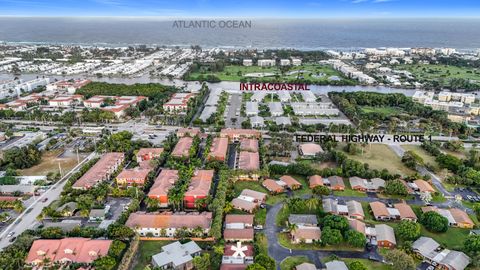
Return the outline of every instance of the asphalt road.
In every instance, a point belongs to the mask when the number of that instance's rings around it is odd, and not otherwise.
[[[241,92],[236,94],[231,94],[230,97],[229,105],[228,105],[226,110],[227,110],[225,121],[225,126],[228,128],[240,128],[242,123],[243,119],[240,114],[237,117],[236,112],[238,111],[240,112],[242,104],[242,96]],[[232,118],[236,118],[237,120],[234,124],[231,120]]]
[[[323,269],[324,266],[321,261],[321,258],[327,257],[331,255],[335,255],[341,258],[357,258],[368,259],[369,257],[373,257],[379,260],[383,260],[383,257],[379,255],[376,249],[369,251],[334,251],[312,250],[291,250],[281,246],[276,235],[283,229],[276,225],[276,217],[283,205],[283,201],[274,205],[268,209],[267,214],[265,228],[264,232],[266,235],[268,243],[268,252],[271,257],[274,258],[277,263],[277,269],[280,269],[280,263],[286,258],[292,256],[306,256],[316,265],[317,269]]]
[[[92,159],[97,155],[93,152],[83,160],[69,172],[59,181],[52,186],[41,195],[37,197],[35,201],[22,212],[0,235],[0,250],[1,250],[11,244],[9,241],[11,238],[6,237],[9,232],[14,232],[14,236],[17,236],[24,232],[25,230],[33,228],[37,223],[36,217],[40,214],[43,208],[47,206],[53,201],[57,199],[62,191],[67,179],[74,173],[78,171],[85,163]],[[46,197],[48,200],[44,202],[42,200]]]

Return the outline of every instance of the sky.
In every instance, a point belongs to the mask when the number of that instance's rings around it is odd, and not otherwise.
[[[480,0],[474,0],[289,0],[155,0],[0,0],[0,16],[59,16],[63,17],[82,16],[154,17],[167,18],[318,18],[370,18],[429,17],[480,17]]]

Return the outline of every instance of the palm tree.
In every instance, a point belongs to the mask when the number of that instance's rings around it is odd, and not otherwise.
[[[298,229],[298,225],[294,223],[289,223],[288,226],[288,228],[287,228],[290,233],[296,231]]]
[[[317,199],[313,198],[309,198],[311,199],[306,200],[305,204],[306,206],[310,211],[316,208],[318,204],[318,203]]]

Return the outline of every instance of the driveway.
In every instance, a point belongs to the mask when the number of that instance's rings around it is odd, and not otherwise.
[[[290,250],[280,245],[278,241],[277,234],[283,229],[276,225],[275,221],[277,216],[283,205],[283,201],[267,208],[266,224],[264,232],[266,235],[268,243],[268,252],[270,257],[274,258],[277,263],[277,269],[280,269],[280,264],[285,258],[293,256],[305,256],[316,265],[317,269],[321,269],[325,266],[321,263],[321,258],[327,257],[331,255],[335,255],[342,258],[359,258],[368,259],[370,256],[381,260],[383,259],[375,249],[369,252],[365,251],[362,252],[358,251],[333,251],[311,250]]]

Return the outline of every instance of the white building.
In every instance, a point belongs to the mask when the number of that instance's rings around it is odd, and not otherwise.
[[[268,67],[275,66],[276,62],[274,59],[259,59],[257,63],[258,66],[263,67]]]
[[[280,59],[280,66],[287,66],[291,64],[290,60],[288,59]]]
[[[254,116],[258,115],[259,112],[258,107],[258,102],[246,102],[246,110],[245,112],[247,116]]]
[[[252,66],[253,65],[253,61],[250,59],[244,59],[243,62],[243,66]]]
[[[271,116],[282,116],[284,112],[281,102],[272,102],[268,103],[268,104]]]

